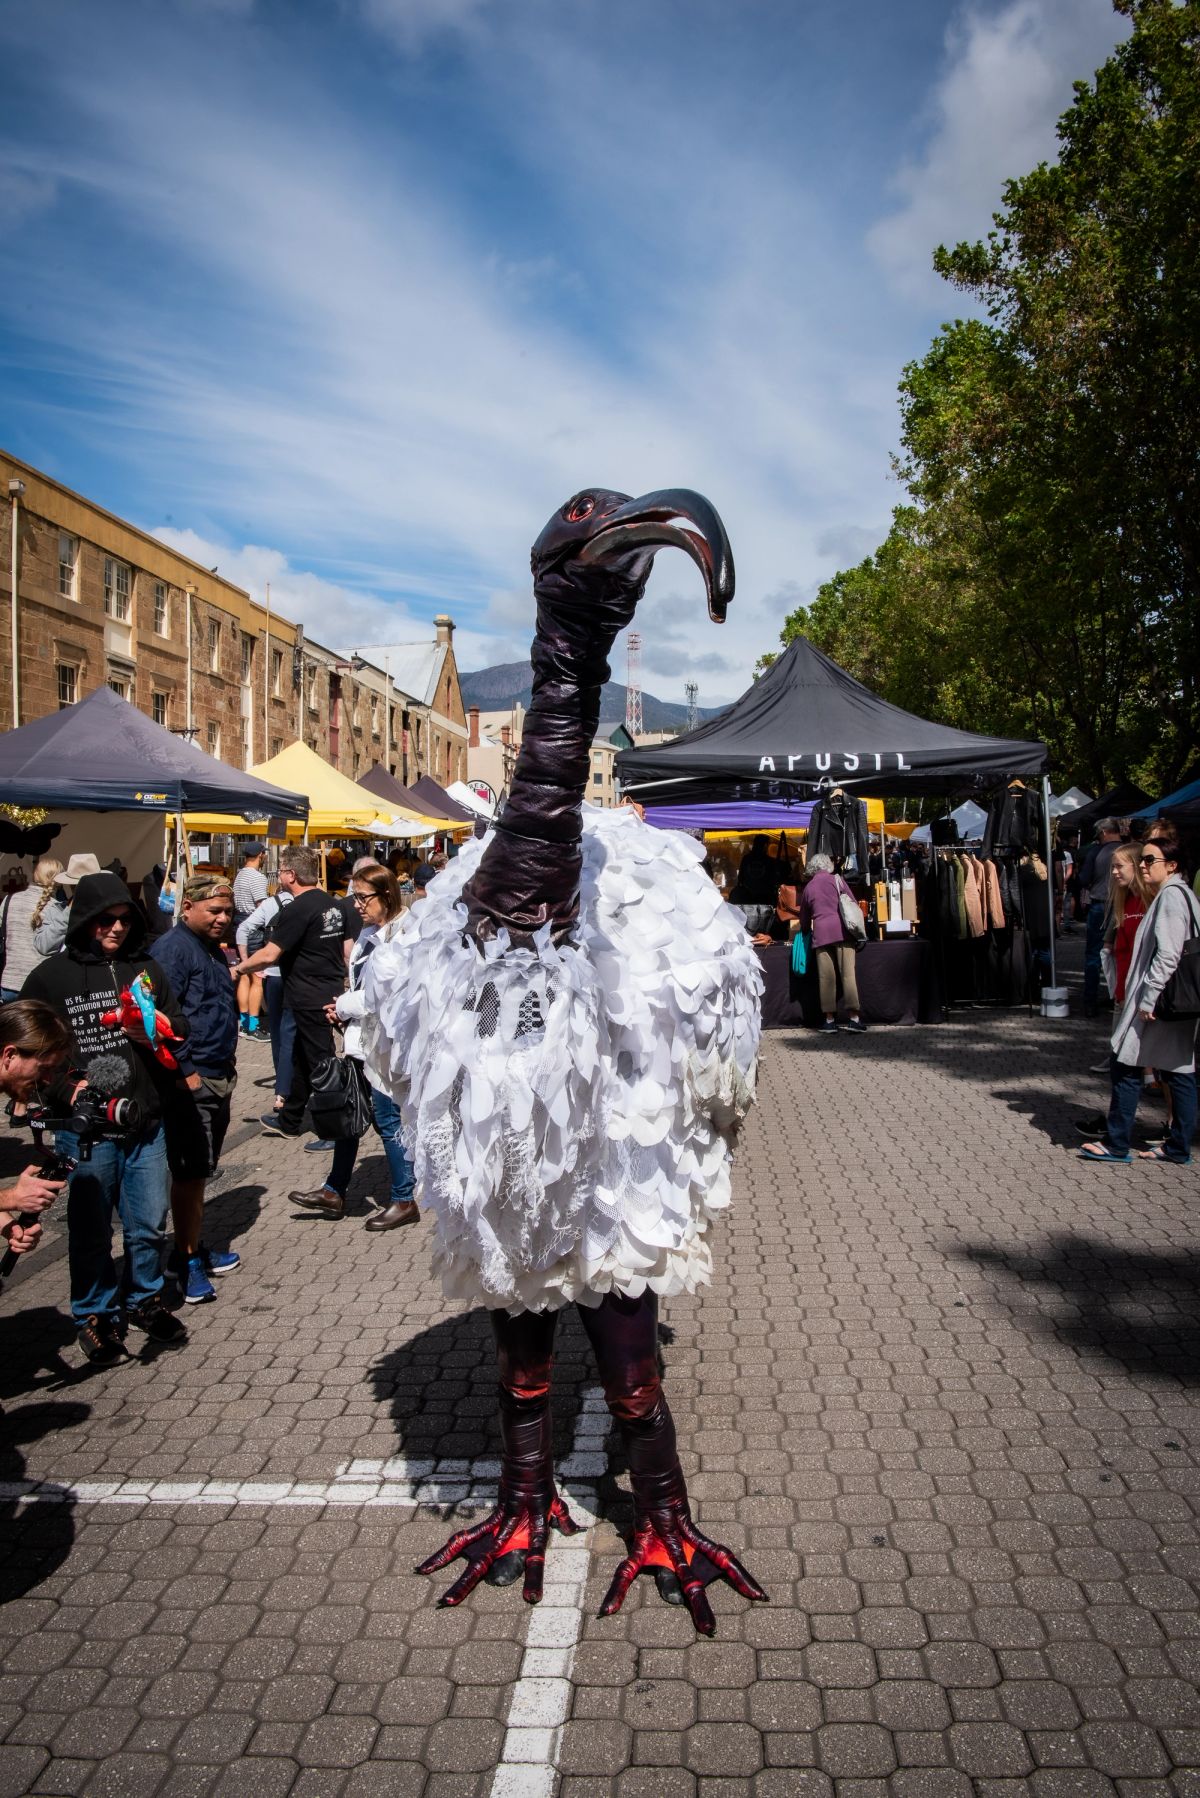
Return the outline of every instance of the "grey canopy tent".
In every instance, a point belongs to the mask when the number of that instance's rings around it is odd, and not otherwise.
[[[23,806],[94,811],[203,811],[290,818],[307,818],[309,799],[226,765],[151,720],[105,686],[80,702],[0,736],[0,802]]]
[[[965,798],[982,795],[1014,779],[1041,782],[1046,833],[1045,860],[1050,867],[1048,753],[1043,743],[983,735],[925,720],[879,698],[803,637],[798,637],[732,706],[690,732],[661,744],[618,753],[615,766],[624,795],[646,805],[685,806],[691,804],[788,799],[834,786],[878,797],[925,795]],[[1046,880],[1050,918],[1051,986],[1055,982],[1052,880]]]
[[[965,797],[987,791],[1016,776],[1029,781],[1042,776],[1049,760],[1044,744],[977,734],[926,720],[883,701],[801,636],[731,707],[687,734],[655,746],[619,752],[615,763],[624,793],[644,803],[686,803],[776,799],[789,792],[811,794],[824,782],[882,797],[923,794]]]

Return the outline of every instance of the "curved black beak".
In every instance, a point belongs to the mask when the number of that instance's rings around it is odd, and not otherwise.
[[[689,489],[668,489],[653,492],[627,502],[605,517],[601,529],[578,551],[578,559],[585,564],[601,563],[635,550],[649,551],[651,556],[659,548],[673,546],[683,549],[698,565],[705,579],[709,618],[723,624],[735,585],[734,567],[728,536],[717,511],[703,495]]]

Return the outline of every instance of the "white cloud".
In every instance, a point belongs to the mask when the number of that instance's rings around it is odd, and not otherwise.
[[[366,22],[397,44],[402,51],[410,53],[422,47],[429,39],[470,29],[477,26],[488,0],[361,0],[362,15]]]
[[[1056,154],[1056,123],[1073,101],[1072,82],[1089,76],[1129,31],[1128,22],[1113,13],[1112,0],[1011,0],[995,12],[970,4],[952,22],[947,32],[945,68],[928,101],[929,136],[921,151],[899,169],[892,184],[901,201],[898,209],[872,226],[866,241],[898,292],[923,302],[947,291],[930,267],[934,247],[985,235],[1001,202],[1003,181],[1022,175]]]

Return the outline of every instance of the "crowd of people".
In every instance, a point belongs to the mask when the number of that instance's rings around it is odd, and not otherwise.
[[[366,1220],[373,1232],[402,1227],[419,1218],[396,1103],[366,1075],[362,1046],[363,974],[375,944],[402,928],[407,905],[420,902],[444,855],[417,866],[402,886],[395,870],[367,855],[345,866],[345,891],[325,890],[318,853],[304,844],[280,852],[277,891],[269,892],[263,845],[250,844],[235,877],[209,866],[191,873],[165,912],[161,868],[136,890],[92,855],[40,859],[28,889],[8,894],[0,921],[4,1003],[0,1010],[0,1092],[9,1098],[15,1125],[45,1117],[53,1152],[0,1195],[0,1230],[14,1255],[37,1246],[40,1214],[65,1190],[70,1304],[81,1353],[92,1364],[120,1361],[131,1329],[168,1348],[187,1343],[181,1307],[215,1300],[215,1280],[240,1268],[240,1255],[204,1240],[204,1202],[230,1125],[240,1039],[270,1035],[276,1104],[259,1122],[269,1135],[302,1135],[307,1112],[327,1133],[307,1147],[332,1156],[328,1177],[316,1190],[288,1194],[297,1211],[341,1219],[361,1136],[373,1127],[382,1141],[390,1176],[389,1201]],[[113,1257],[113,1218],[119,1218],[124,1246],[120,1270]]]
[[[262,844],[248,845],[235,876],[208,866],[191,873],[176,896],[158,868],[132,889],[119,862],[103,868],[93,854],[39,858],[28,886],[11,885],[0,912],[0,1085],[17,1122],[34,1106],[52,1121],[55,1165],[31,1165],[0,1196],[0,1231],[12,1258],[37,1246],[40,1214],[65,1190],[70,1304],[81,1352],[93,1364],[120,1360],[131,1328],[164,1347],[187,1342],[180,1306],[212,1302],[217,1280],[240,1267],[239,1254],[205,1241],[204,1204],[230,1124],[240,1039],[269,1037],[275,1102],[258,1122],[273,1137],[319,1132],[307,1148],[330,1159],[323,1181],[287,1194],[298,1214],[341,1221],[362,1136],[372,1128],[382,1141],[389,1174],[388,1201],[365,1220],[373,1233],[404,1227],[419,1218],[396,1100],[373,1081],[363,1055],[364,975],[374,948],[397,932],[446,857],[406,870],[366,856],[344,864],[345,891],[324,885],[317,851],[302,845],[282,850],[272,893]],[[1171,823],[1159,820],[1135,838],[1126,819],[1106,818],[1082,857],[1065,833],[1053,859],[1062,930],[1084,925],[1084,1009],[1090,1016],[1111,1005],[1113,1026],[1103,1064],[1111,1088],[1107,1114],[1079,1120],[1083,1161],[1189,1163],[1196,1120],[1195,1013],[1182,989],[1200,961],[1200,873],[1192,886],[1181,840]],[[863,1031],[855,973],[854,896],[830,857],[815,853],[799,868],[761,837],[743,859],[735,890],[758,942],[803,936],[816,965],[823,1032],[835,1032],[840,1002],[851,1032]],[[1139,1101],[1155,1090],[1163,1099],[1166,1121],[1134,1138]],[[119,1271],[112,1250],[114,1216],[120,1220],[124,1251]]]

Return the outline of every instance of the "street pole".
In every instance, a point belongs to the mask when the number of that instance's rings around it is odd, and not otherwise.
[[[188,734],[188,741],[192,741],[193,721],[193,682],[192,609],[193,589],[189,586],[186,592],[185,621],[186,637],[186,726]]]
[[[270,630],[271,606],[269,581],[265,586],[266,628],[265,632],[263,681],[264,703],[263,761],[269,759],[270,753],[269,707],[270,701]]]
[[[393,772],[391,762],[391,744],[390,725],[391,715],[390,692],[390,655],[384,654],[385,690],[385,766],[389,775]]]
[[[12,705],[12,729],[20,726],[19,631],[18,624],[19,518],[19,501],[25,490],[25,483],[14,477],[9,483],[11,506],[11,679]]]
[[[1056,968],[1054,871],[1050,813],[1050,784],[1048,775],[1044,775],[1042,781],[1045,856],[1046,860],[1049,921],[1050,972],[1050,986],[1057,987]]]

